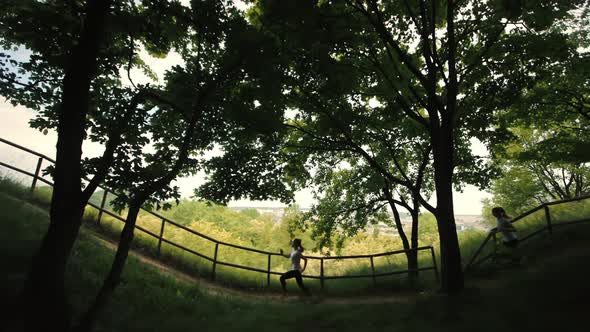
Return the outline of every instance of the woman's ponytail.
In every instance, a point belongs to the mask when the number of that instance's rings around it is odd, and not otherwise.
[[[302,252],[304,251],[304,248],[301,243],[301,239],[295,238],[292,243],[292,247]]]

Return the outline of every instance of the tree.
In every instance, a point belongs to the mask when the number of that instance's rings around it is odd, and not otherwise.
[[[392,212],[394,225],[397,229],[407,254],[409,270],[417,270],[417,253],[410,250],[418,247],[418,220],[419,208],[424,205],[432,209],[423,196],[429,197],[432,184],[427,174],[430,170],[430,149],[424,139],[415,130],[415,125],[411,123],[400,125],[399,120],[389,116],[389,110],[364,104],[355,105],[333,100],[326,100],[315,104],[320,105],[331,105],[330,109],[300,108],[296,120],[286,126],[292,129],[291,136],[285,145],[287,152],[293,156],[288,158],[298,164],[290,167],[290,175],[302,187],[311,184],[315,189],[319,202],[308,215],[308,221],[313,221],[314,235],[320,239],[320,245],[330,245],[333,231],[341,231],[350,236],[363,229],[368,223],[389,222],[391,218],[382,210],[388,205]],[[411,237],[409,241],[401,222],[398,206],[407,210],[412,217]],[[327,130],[322,126],[326,116],[339,123],[334,130]],[[415,279],[416,273],[410,273],[411,280]],[[400,126],[390,130],[396,122]]]
[[[587,104],[590,88],[588,77],[589,56],[586,49],[590,40],[587,33],[588,22],[585,18],[589,7],[587,2],[570,16],[563,18],[546,33],[544,47],[528,47],[525,52],[517,57],[497,58],[493,61],[515,64],[506,67],[517,73],[517,82],[511,86],[512,91],[493,101],[488,104],[497,115],[495,125],[509,130],[507,135],[492,148],[494,160],[503,168],[503,175],[494,183],[492,190],[494,197],[488,204],[501,205],[516,214],[548,201],[577,197],[587,194],[588,132],[589,109]],[[513,103],[500,102],[509,98]]]
[[[67,330],[69,326],[69,316],[65,299],[64,273],[67,260],[77,234],[82,213],[80,205],[81,187],[81,171],[80,162],[85,120],[89,102],[90,83],[96,73],[98,54],[103,35],[106,18],[110,10],[110,1],[89,1],[86,10],[86,19],[77,44],[71,48],[71,64],[65,70],[63,81],[63,95],[61,99],[59,122],[56,164],[54,175],[54,188],[50,212],[51,222],[47,235],[43,239],[39,252],[33,261],[31,270],[25,286],[26,301],[31,305],[32,313],[46,324],[56,330]]]
[[[154,151],[130,153],[116,161],[107,182],[121,192],[117,202],[128,206],[128,211],[113,264],[98,294],[78,326],[77,331],[90,331],[104,307],[119,283],[133,238],[136,221],[141,207],[147,202],[151,207],[171,198],[178,200],[178,188],[171,186],[171,182],[179,176],[194,173],[203,168],[209,157],[205,153],[217,146],[224,146],[224,142],[239,143],[242,150],[239,155],[248,157],[242,161],[247,164],[260,163],[243,150],[245,145],[252,144],[254,152],[261,135],[269,130],[263,123],[249,128],[250,121],[242,122],[243,113],[251,113],[269,119],[282,113],[270,86],[273,82],[266,79],[269,71],[260,47],[264,42],[231,5],[222,1],[211,1],[196,5],[192,9],[195,16],[190,25],[193,32],[187,36],[186,47],[195,52],[182,52],[187,65],[183,68],[177,66],[168,72],[166,89],[171,96],[166,100],[174,100],[151,114],[143,117],[137,135],[146,137],[143,141],[152,145]],[[203,17],[203,11],[209,15]]]
[[[493,198],[485,204],[485,209],[491,209],[493,205],[501,206],[515,215],[522,213],[529,209],[550,201],[568,199],[590,194],[590,168],[583,163],[556,158],[556,154],[560,155],[560,149],[551,150],[556,153],[539,153],[539,146],[545,142],[548,135],[553,135],[553,132],[536,129],[512,128],[513,140],[505,146],[505,150],[496,154],[495,159],[502,169],[502,176],[495,180],[491,188]]]
[[[401,1],[349,0],[345,1],[309,1],[277,5],[271,1],[258,1],[256,9],[251,12],[255,21],[266,28],[275,32],[288,48],[310,49],[329,71],[331,62],[341,62],[360,68],[367,68],[365,80],[368,87],[358,92],[368,94],[395,111],[421,125],[432,147],[433,166],[437,203],[434,213],[437,219],[441,250],[441,287],[445,292],[457,292],[463,288],[461,258],[454,219],[452,188],[454,184],[475,181],[483,183],[490,178],[476,173],[460,174],[463,162],[477,163],[477,157],[460,159],[461,146],[467,146],[471,137],[489,135],[487,126],[489,115],[473,104],[467,92],[488,77],[482,75],[492,51],[513,38],[527,38],[540,34],[581,2],[563,1],[542,1],[515,4],[497,1]],[[353,84],[358,77],[350,76],[338,81],[338,76],[328,76],[335,89],[341,84]],[[517,28],[522,24],[531,25],[532,29]],[[508,31],[508,25],[516,27]],[[497,70],[488,70],[493,75]]]
[[[315,236],[320,239],[320,246],[330,245],[332,232],[340,227],[350,234],[362,229],[370,218],[376,217],[383,219],[382,207],[388,203],[393,210],[396,225],[403,240],[404,248],[411,248],[401,224],[396,204],[410,210],[417,226],[419,201],[425,202],[421,195],[427,181],[424,177],[426,168],[429,164],[430,148],[422,147],[424,140],[416,134],[415,126],[410,122],[402,131],[406,135],[403,139],[399,129],[389,130],[387,126],[398,119],[389,116],[387,109],[370,107],[364,102],[349,103],[342,96],[330,94],[323,96],[309,91],[327,91],[326,87],[308,77],[314,75],[309,73],[300,77],[289,77],[288,92],[284,92],[291,104],[297,107],[295,118],[284,125],[282,129],[287,129],[284,143],[278,142],[280,149],[270,144],[264,151],[265,165],[277,165],[274,170],[267,170],[262,178],[266,180],[265,193],[281,190],[280,179],[288,184],[288,188],[300,188],[312,183],[319,188],[331,186],[333,190],[310,215],[313,220],[318,213],[320,218],[314,221]],[[240,171],[234,169],[217,174],[213,183],[223,182],[222,186],[211,184],[212,188],[207,190],[216,194],[221,202],[238,193],[234,185],[229,185],[238,173],[237,183],[259,178],[251,171],[262,172],[243,165]],[[356,170],[367,168],[366,174],[359,175],[356,180],[365,176],[378,179],[371,181],[362,181],[355,185],[355,172],[345,175],[354,179],[342,180],[333,171],[342,162],[360,166]],[[392,186],[407,186],[406,193],[387,198],[383,193],[389,193]],[[415,252],[408,252],[408,265],[412,271],[417,268],[417,256]],[[412,235],[412,248],[418,247],[416,225]],[[312,177],[306,167],[306,163],[318,169],[317,174]],[[399,147],[405,144],[414,147],[414,152],[405,152]],[[325,127],[328,121],[339,122],[335,129]],[[216,165],[215,170],[226,169],[226,165]],[[354,213],[354,222],[348,221]],[[234,160],[234,164],[245,165]],[[348,198],[342,198],[344,191]],[[268,196],[257,196],[262,199]]]
[[[101,179],[107,172],[114,148],[118,145],[121,127],[117,126],[108,131],[110,135],[102,162],[96,163],[88,169],[96,172],[86,188],[82,189],[82,178],[85,172],[81,162],[82,143],[87,136],[89,115],[104,119],[106,124],[121,123],[132,111],[101,116],[110,107],[109,102],[101,99],[100,93],[116,86],[119,69],[126,62],[129,68],[139,65],[134,53],[136,46],[134,40],[143,40],[145,45],[153,50],[161,50],[169,46],[168,39],[149,42],[150,36],[146,32],[153,26],[154,18],[163,19],[168,1],[151,2],[138,13],[133,2],[90,1],[84,2],[56,1],[39,2],[35,1],[5,1],[1,6],[2,20],[1,31],[3,48],[23,46],[31,50],[32,56],[21,64],[4,56],[0,72],[1,86],[0,92],[16,104],[21,104],[42,111],[49,120],[35,123],[41,127],[45,126],[57,128],[58,136],[56,164],[52,172],[54,183],[50,215],[51,223],[39,250],[32,263],[30,272],[24,287],[24,301],[27,307],[27,314],[33,315],[36,319],[24,319],[28,330],[38,330],[39,326],[55,330],[68,331],[70,324],[70,315],[68,311],[64,281],[65,267],[80,227],[83,208]],[[128,29],[129,19],[138,22],[137,29]],[[119,111],[134,109],[125,104],[126,107],[113,107]],[[120,94],[125,94],[124,89],[116,89]]]

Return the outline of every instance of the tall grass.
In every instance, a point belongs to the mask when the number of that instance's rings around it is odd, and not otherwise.
[[[159,255],[157,251],[158,240],[138,230],[134,243],[135,247],[148,254],[157,256],[163,261],[185,271],[203,276],[208,278],[212,277],[213,264],[210,260],[200,257],[166,242],[162,243]],[[277,275],[271,275],[269,287],[267,289],[267,274],[245,270],[217,263],[215,273],[216,281],[227,286],[246,288],[277,290],[279,286]],[[348,280],[324,280],[325,291],[340,293],[356,293],[360,290],[364,291],[378,289],[402,288],[406,274],[394,277],[377,277],[377,283],[371,277]],[[164,234],[165,239],[213,259],[215,251],[215,243],[174,226],[166,223]],[[268,268],[268,255],[227,246],[219,244],[217,252],[217,261],[264,270]],[[324,265],[325,276],[371,275],[370,261],[367,257],[357,259],[325,260]],[[210,223],[202,222],[188,224],[189,228],[216,239],[241,246],[250,247],[249,243],[230,233],[221,229]],[[379,257],[374,260],[375,272],[382,273],[407,270],[407,261],[405,255]],[[122,227],[122,223],[114,218],[103,216],[99,230],[104,234],[115,237]],[[152,217],[143,217],[138,220],[138,225],[158,235],[162,221]],[[289,260],[277,255],[272,255],[270,265],[273,272],[287,271],[290,264]],[[309,259],[305,275],[320,276],[320,261],[316,259]],[[432,266],[430,252],[424,251],[419,254],[420,266]],[[429,271],[420,273],[424,276],[425,285],[432,285],[434,273]],[[320,281],[312,279],[305,279],[312,290],[320,287]],[[381,251],[400,249],[396,247],[381,247]]]
[[[170,243],[162,242],[158,251],[158,239],[137,229],[133,245],[134,249],[160,260],[181,270],[207,278],[213,278],[213,263],[209,260],[193,254]],[[253,231],[259,231],[260,238],[257,244],[264,249],[273,248],[268,239],[282,231],[273,225],[265,226],[255,225],[246,219],[240,221],[245,225],[253,224],[247,231],[246,237],[235,224],[228,221],[220,208],[216,208],[214,215],[222,219],[222,224],[230,226],[226,229],[211,221],[213,217],[206,215],[206,220],[192,221],[188,215],[182,215],[184,225],[193,230],[222,241],[252,248],[251,240]],[[323,282],[327,293],[351,294],[369,292],[397,291],[408,287],[406,273],[387,277],[344,279],[327,279]],[[267,274],[239,269],[218,263],[215,268],[215,280],[222,285],[240,288],[275,291],[279,289],[278,276],[271,274],[269,287],[267,287]],[[347,246],[342,249],[342,255],[355,255],[395,250],[402,248],[399,239],[390,237],[369,235],[362,233],[347,242]],[[215,251],[215,243],[166,222],[164,230],[165,239],[213,259]],[[268,255],[219,245],[217,255],[218,261],[266,270],[268,265]],[[325,276],[371,275],[372,271],[369,258],[356,259],[325,259],[324,264]],[[98,210],[88,205],[84,214],[85,226],[110,239],[117,240],[124,223],[104,213],[97,225]],[[7,178],[0,178],[0,190],[47,208],[51,195],[51,187],[39,187],[32,193],[20,184]],[[551,217],[554,224],[590,216],[590,201],[583,201],[551,206]],[[476,231],[459,232],[463,260],[466,265],[486,236],[486,232]],[[407,261],[404,254],[376,257],[373,262],[376,274],[407,270]],[[517,222],[520,237],[546,226],[544,211],[540,210]],[[160,234],[162,220],[147,212],[142,212],[137,222],[137,226],[155,234]],[[437,282],[434,271],[422,271],[420,275],[420,287],[431,288],[436,287]],[[271,259],[271,271],[282,272],[289,269],[289,260],[273,255]],[[320,276],[320,260],[310,259],[305,275]],[[430,251],[420,251],[419,256],[419,267],[433,266]],[[421,234],[421,237],[435,248],[436,258],[440,256],[437,237]],[[483,251],[480,258],[498,249],[498,242],[490,241]],[[307,278],[306,282],[312,290],[317,291],[321,285],[319,280]],[[125,211],[118,213],[107,205],[106,209],[125,218]],[[171,214],[179,216],[178,210]],[[321,253],[309,253],[314,256]]]
[[[0,192],[2,192],[18,198],[32,202],[44,208],[48,208],[50,204],[52,191],[51,187],[45,186],[38,186],[38,184],[32,192],[30,187],[26,186],[22,183],[8,176],[0,174]]]
[[[123,274],[122,281],[105,311],[100,317],[96,331],[159,331],[177,332],[194,331],[327,331],[353,332],[364,331],[451,331],[456,332],[479,331],[485,332],[508,331],[577,331],[586,324],[586,307],[579,300],[590,296],[590,285],[587,281],[590,265],[584,264],[590,256],[590,250],[586,244],[590,238],[590,230],[588,226],[584,231],[572,228],[556,235],[551,247],[566,249],[563,244],[574,245],[553,259],[538,264],[539,270],[516,271],[511,275],[502,275],[506,281],[492,288],[470,289],[459,295],[447,297],[424,295],[407,298],[391,303],[345,304],[323,304],[321,299],[275,301],[229,296],[212,296],[194,284],[181,282],[130,257]],[[14,197],[0,193],[0,253],[6,273],[0,274],[0,296],[8,303],[20,290],[30,260],[47,228],[48,217],[45,211]],[[72,311],[76,320],[96,293],[110,265],[114,252],[99,243],[91,230],[83,227],[67,268],[67,287]],[[6,331],[19,330],[12,328],[10,320],[4,317],[2,326]],[[10,319],[26,312],[26,308],[13,308]],[[570,238],[565,234],[575,230],[577,239]]]
[[[145,254],[159,259],[181,270],[207,278],[212,278],[213,262],[193,254],[170,243],[162,242],[158,252],[158,239],[140,230],[136,230],[132,248]],[[405,274],[385,277],[348,279],[329,279],[324,282],[325,292],[343,294],[350,294],[362,292],[381,292],[385,290],[398,290],[407,287]],[[239,288],[276,291],[280,289],[277,275],[272,275],[267,288],[267,273],[255,272],[217,264],[215,274],[216,282],[228,286]],[[210,258],[214,257],[215,243],[166,222],[164,233],[165,239],[206,256]],[[343,255],[354,255],[397,250],[402,246],[397,239],[382,237],[377,238],[362,234],[341,251]],[[268,255],[220,245],[218,249],[217,259],[222,262],[266,270],[268,266]],[[84,215],[85,226],[109,239],[117,240],[124,225],[122,221],[103,213],[97,224],[98,210],[87,205]],[[235,226],[229,228],[235,231],[227,231],[210,221],[199,221],[191,222],[184,220],[185,226],[193,230],[222,241],[246,247],[252,247],[251,243],[243,238]],[[325,260],[324,269],[326,276],[368,275],[372,273],[369,258],[355,259]],[[48,207],[51,195],[51,187],[38,187],[32,194],[16,182],[6,180],[7,187],[19,197],[33,202],[43,207]],[[398,255],[375,258],[374,265],[376,273],[382,273],[407,270],[407,263],[405,255]],[[147,212],[141,212],[136,225],[154,234],[160,234],[162,220]],[[290,267],[289,260],[274,254],[271,258],[271,271],[278,272],[287,271]],[[270,238],[282,231],[275,225],[269,227],[257,227],[270,235],[259,233],[262,241],[258,243],[264,249],[269,248],[269,243],[264,243],[264,238]],[[309,264],[305,272],[306,275],[320,276],[320,260],[309,259]],[[434,272],[429,271],[421,273],[424,288],[434,286]],[[425,251],[419,255],[420,266],[433,266],[429,253]],[[306,278],[306,284],[314,291],[319,290],[321,285],[318,279]],[[116,212],[107,204],[106,209],[124,219],[126,211]],[[217,209],[215,214],[223,218],[222,210]],[[283,234],[285,238],[284,244],[288,242],[288,234]],[[314,252],[309,255],[322,255]]]

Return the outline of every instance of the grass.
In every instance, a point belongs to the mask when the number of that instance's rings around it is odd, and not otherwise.
[[[162,243],[160,256],[157,252],[157,240],[145,233],[138,231],[134,240],[134,248],[149,256],[156,258],[180,270],[210,279],[212,272],[212,262],[167,243]],[[375,284],[371,278],[326,280],[322,293],[348,295],[389,291],[394,292],[408,289],[406,273],[388,277],[378,277]],[[267,287],[267,274],[239,269],[219,264],[216,267],[216,282],[234,288],[276,292],[280,290],[280,284],[276,275],[271,275],[270,287]],[[210,257],[214,257],[215,244],[167,223],[164,238]],[[220,245],[217,258],[221,261],[266,270],[269,256]],[[327,276],[340,275],[371,275],[369,258],[354,262],[350,260],[326,260],[324,265]],[[86,214],[86,226],[110,238],[117,238],[123,224],[114,218],[103,215],[100,228],[96,226],[96,212],[88,208]],[[404,255],[398,255],[398,257],[381,257],[375,259],[376,274],[392,271],[404,271],[407,267]],[[144,216],[137,221],[139,226],[157,234],[161,226],[161,221],[149,216]],[[279,256],[271,256],[271,271],[284,271],[288,269],[289,261]],[[432,271],[422,272],[421,285],[427,288],[434,286],[435,279]],[[313,275],[320,275],[320,261],[310,259],[306,273]],[[432,266],[430,251],[420,251],[419,258],[421,266]],[[307,279],[306,283],[312,291],[320,291],[320,281],[316,279]],[[216,239],[215,234],[206,233]]]
[[[466,291],[460,295],[448,297],[429,294],[414,297],[400,303],[350,304],[323,304],[320,299],[272,302],[239,297],[210,295],[197,285],[181,282],[131,257],[125,269],[122,283],[115,293],[107,311],[102,314],[97,331],[267,331],[380,331],[391,330],[416,331],[520,331],[577,330],[586,323],[586,306],[578,300],[590,296],[590,286],[588,282],[590,249],[587,244],[590,239],[590,227],[578,225],[555,234],[550,240],[535,242],[535,251],[541,254],[530,268],[515,271],[491,272],[484,278],[470,279]],[[3,258],[3,270],[0,282],[0,298],[9,299],[16,295],[21,286],[30,259],[47,227],[48,217],[45,211],[12,195],[0,192],[0,252]],[[67,269],[67,282],[71,305],[76,318],[82,312],[89,301],[95,294],[112,261],[113,251],[100,244],[89,229],[82,229]]]
[[[518,251],[520,255],[531,256],[536,256],[537,243],[546,243],[562,237],[564,233],[568,237],[576,238],[577,227],[586,227],[583,225],[570,225],[569,222],[585,219],[590,219],[590,199],[587,199],[579,201],[569,202],[552,205],[548,208],[550,221],[552,226],[553,235],[549,234],[547,218],[545,210],[541,209],[519,220],[514,224],[517,229],[517,234],[520,239],[524,239],[529,236],[534,235],[529,239],[527,239],[519,245]],[[471,258],[479,246],[483,243],[484,237],[480,234],[475,234],[469,244],[465,241],[462,242],[462,251],[465,259]],[[499,253],[508,251],[501,244],[502,238],[502,234],[497,234],[495,241],[491,240],[485,245],[481,253],[478,257],[481,258],[497,249]],[[487,261],[477,268],[486,270],[494,267],[494,262]]]
[[[141,231],[136,231],[133,248],[149,256],[160,259],[167,264],[185,272],[207,278],[212,277],[212,262],[169,244],[163,242],[160,255],[157,251],[158,243],[157,239]],[[394,293],[410,289],[406,273],[392,276],[372,278],[352,279],[327,279],[321,292],[328,294],[346,295]],[[216,282],[228,287],[266,292],[275,292],[281,290],[277,276],[271,275],[270,287],[266,287],[267,283],[267,274],[243,270],[218,264],[216,268]],[[210,257],[214,256],[215,244],[167,223],[165,230],[165,238]],[[0,187],[2,191],[31,202],[44,208],[48,208],[51,194],[51,187],[39,187],[32,193],[26,188],[5,177],[0,177]],[[223,246],[219,246],[218,259],[225,262],[253,267],[266,270],[269,256]],[[98,211],[88,205],[85,214],[85,227],[110,239],[117,240],[123,225],[121,221],[105,214],[102,215],[100,227],[96,225]],[[326,276],[372,274],[368,258],[355,260],[326,260],[324,265]],[[550,207],[552,222],[557,225],[563,222],[590,216],[590,200],[580,202],[575,202],[556,205]],[[464,264],[471,258],[487,234],[480,231],[466,231],[459,234]],[[405,270],[407,265],[404,255],[378,257],[374,260],[376,273]],[[520,220],[517,224],[521,238],[545,226],[545,212],[540,210]],[[242,245],[250,246],[235,235],[216,228],[201,229],[198,224],[189,224],[188,227],[225,241]],[[147,213],[142,213],[137,221],[139,226],[155,234],[160,234],[161,220]],[[437,284],[434,273],[430,271],[421,272],[419,285],[421,289],[434,289]],[[283,271],[288,269],[288,260],[275,255],[271,259],[272,271]],[[320,275],[320,262],[311,259],[306,273],[313,275]],[[422,251],[419,255],[420,266],[432,266],[432,260],[428,251]],[[320,282],[316,279],[307,279],[308,286],[315,292],[320,292]],[[494,251],[497,243],[490,241],[484,249],[480,257]],[[437,259],[440,257],[437,239],[431,240]],[[484,270],[494,267],[483,264]]]
[[[207,278],[212,276],[212,262],[167,243],[162,243],[160,254],[157,249],[158,243],[156,238],[138,230],[133,241],[133,248],[149,256],[160,259],[167,264],[185,272]],[[351,295],[369,293],[398,292],[409,289],[406,273],[392,276],[372,278],[350,279],[334,279],[326,280],[322,292],[330,294]],[[271,275],[271,285],[267,288],[267,274],[249,271],[218,264],[216,268],[216,282],[233,288],[276,292],[281,290],[277,275]],[[164,237],[173,242],[210,257],[214,256],[215,244],[170,224],[166,224]],[[38,187],[31,193],[29,189],[5,177],[0,177],[0,190],[44,208],[48,208],[51,195],[51,187]],[[218,257],[220,261],[267,270],[268,255],[223,246],[219,246]],[[100,225],[96,223],[98,212],[95,208],[87,206],[84,216],[84,227],[112,240],[117,240],[123,226],[121,221],[106,214],[102,215]],[[347,259],[345,260],[326,260],[324,266],[326,276],[345,275],[371,275],[370,259]],[[393,271],[404,271],[408,266],[404,255],[377,257],[374,262],[376,273],[383,273]],[[187,226],[208,236],[247,247],[251,246],[234,234],[212,227],[202,230],[198,222]],[[155,234],[159,234],[162,220],[143,211],[138,219],[137,225]],[[271,271],[288,271],[289,261],[279,256],[271,256]],[[435,274],[431,271],[421,272],[420,288],[433,288],[436,284]],[[320,260],[310,260],[306,273],[310,275],[320,275]],[[420,251],[419,256],[420,266],[432,266],[432,260],[429,251]],[[320,281],[316,279],[307,279],[307,283],[312,291],[316,292],[320,291]],[[395,247],[388,250],[399,249]],[[121,216],[125,216],[124,211]]]

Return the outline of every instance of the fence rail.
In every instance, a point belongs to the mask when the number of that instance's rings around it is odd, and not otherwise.
[[[590,218],[585,218],[567,221],[560,221],[559,223],[555,223],[551,218],[550,207],[556,205],[573,202],[577,202],[590,199],[590,195],[587,195],[579,197],[555,201],[545,203],[531,209],[512,219],[510,222],[515,223],[536,212],[544,209],[544,217],[546,225],[526,235],[519,239],[519,242],[523,242],[546,231],[550,234],[552,234],[555,227],[587,222],[590,222]],[[488,234],[482,243],[465,266],[464,269],[465,272],[495,256],[497,251],[498,241],[496,236],[498,233],[495,227]],[[484,249],[490,242],[491,240],[494,247],[493,252],[482,257],[480,256]]]
[[[156,254],[160,256],[162,243],[165,243],[206,260],[212,263],[211,272],[211,278],[215,279],[217,265],[226,266],[266,274],[267,278],[266,282],[269,287],[271,275],[279,275],[283,273],[271,270],[271,256],[281,256],[281,254],[242,246],[217,240],[171,220],[153,211],[142,209],[144,211],[158,218],[161,222],[159,234],[150,231],[136,224],[136,229],[158,240]],[[325,280],[340,279],[372,278],[376,284],[376,278],[422,271],[433,271],[437,281],[439,277],[434,250],[432,246],[424,246],[407,250],[398,250],[374,254],[339,256],[304,256],[310,260],[320,260],[320,275],[303,275],[304,278],[319,279],[323,289]],[[412,251],[429,251],[432,259],[432,265],[413,269],[376,273],[374,263],[374,258],[379,257],[406,254]],[[166,224],[171,225],[211,242],[215,244],[214,257],[210,257],[165,238]],[[219,260],[217,256],[218,250],[222,246],[238,249],[263,255],[267,255],[267,269],[261,269]],[[345,275],[325,276],[324,262],[330,260],[344,260],[347,259],[370,259],[371,274]],[[0,137],[0,142],[39,157],[34,173],[23,170],[15,166],[0,162],[1,166],[32,177],[31,191],[34,191],[38,180],[52,186],[52,182],[40,176],[43,160],[55,164],[54,160],[44,155],[4,139]],[[106,209],[105,206],[108,194],[116,195],[113,191],[103,186],[99,186],[104,192],[100,206],[88,201],[88,205],[98,210],[97,222],[99,225],[104,214],[124,223],[126,219]]]

